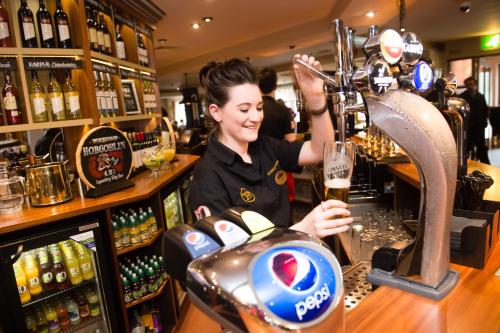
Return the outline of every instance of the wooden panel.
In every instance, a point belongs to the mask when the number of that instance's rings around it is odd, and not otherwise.
[[[346,315],[346,332],[381,332],[386,333],[395,332],[452,332],[456,333],[485,332],[500,332],[500,276],[495,276],[495,271],[500,268],[500,246],[497,246],[486,267],[482,270],[452,264],[451,268],[457,270],[460,274],[458,284],[450,294],[440,301],[434,301],[402,291],[383,286],[370,295],[359,305]]]
[[[151,178],[151,172],[146,171],[133,178],[135,186],[103,197],[94,199],[79,197],[77,190],[73,191],[73,199],[66,203],[58,205],[46,207],[28,207],[17,213],[2,215],[2,221],[0,224],[0,234],[4,234],[10,232],[35,226],[53,222],[64,219],[133,202],[149,197],[155,192],[159,190],[194,165],[200,157],[198,156],[177,154],[178,162],[172,163],[169,170],[161,173],[159,178]]]

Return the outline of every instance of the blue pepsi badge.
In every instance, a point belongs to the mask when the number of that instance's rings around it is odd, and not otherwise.
[[[413,84],[416,89],[423,92],[429,89],[432,85],[434,81],[434,74],[432,69],[429,64],[423,61],[419,61],[414,67],[413,76]]]
[[[218,249],[219,245],[209,236],[199,231],[193,230],[189,230],[184,233],[183,237],[184,243],[186,247],[189,251],[193,259],[198,257],[211,251]]]
[[[298,328],[303,328],[315,325],[325,319],[340,302],[343,291],[341,269],[332,253],[318,245],[302,242],[287,245],[285,244],[270,248],[259,255],[253,260],[249,271],[252,288],[259,303],[270,312],[269,315],[291,324]]]

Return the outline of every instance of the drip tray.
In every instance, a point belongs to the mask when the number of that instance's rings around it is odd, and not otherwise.
[[[367,261],[363,261],[356,264],[352,266],[347,266],[343,268],[344,294],[344,305],[346,311],[350,311],[363,301],[372,291],[372,285],[366,281],[367,274],[371,269],[371,263]]]

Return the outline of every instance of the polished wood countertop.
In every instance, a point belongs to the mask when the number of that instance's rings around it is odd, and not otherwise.
[[[132,178],[135,186],[97,198],[84,198],[79,196],[78,193],[73,193],[73,198],[71,201],[57,205],[45,207],[24,207],[22,211],[10,214],[0,215],[0,234],[5,234],[9,232],[40,225],[97,211],[125,204],[147,198],[168,184],[185,171],[196,164],[200,156],[177,154],[178,161],[171,163],[167,171],[161,171],[159,178],[151,178],[151,171],[146,171]]]
[[[356,332],[371,333],[381,332],[386,333],[426,332],[439,333],[447,332],[460,333],[489,333],[500,332],[500,245],[497,244],[493,254],[483,270],[452,264],[451,268],[459,272],[459,280],[456,286],[446,297],[439,301],[435,301],[403,291],[385,286],[380,287],[370,295],[354,309],[346,314],[346,333]]]
[[[486,164],[470,160],[469,160],[467,165],[468,167],[468,173],[472,173],[473,171],[478,170],[492,177],[495,183],[490,188],[486,190],[483,199],[490,201],[500,202],[500,168]],[[405,181],[416,188],[420,188],[418,171],[413,163],[403,163],[399,164],[392,164],[388,166],[390,171],[396,176]]]

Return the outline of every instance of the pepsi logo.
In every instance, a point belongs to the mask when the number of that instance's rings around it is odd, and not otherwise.
[[[232,225],[232,224],[226,222],[222,222],[218,224],[217,223],[217,227],[220,231],[225,232],[231,232],[233,228]]]
[[[380,39],[380,46],[382,55],[384,59],[390,64],[394,64],[398,62],[403,54],[404,46],[403,40],[399,34],[399,33],[391,29],[387,29],[381,34]]]
[[[187,242],[191,245],[197,245],[202,244],[205,240],[205,239],[204,235],[198,232],[194,231],[194,232],[189,233],[185,238]]]
[[[304,291],[308,290],[314,286],[317,280],[318,271],[312,262],[303,254],[299,252],[283,252],[275,255],[271,260],[271,269],[276,278],[286,286],[297,291]]]

